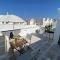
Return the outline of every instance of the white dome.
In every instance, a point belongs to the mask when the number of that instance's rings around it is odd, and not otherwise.
[[[25,22],[23,19],[15,15],[0,15],[0,22],[9,22],[7,21],[12,22]]]

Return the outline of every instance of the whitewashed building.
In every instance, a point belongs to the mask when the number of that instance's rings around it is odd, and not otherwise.
[[[57,23],[57,20],[52,19],[48,18],[43,18],[43,25],[44,27],[48,25],[52,25],[53,28],[55,28]]]
[[[39,27],[33,24],[32,26],[32,24],[28,25],[27,26],[27,22],[21,18],[15,15],[11,15],[7,13],[6,15],[0,15],[0,45],[1,43],[0,48],[0,60],[7,58],[7,56],[8,55],[6,55],[9,50],[10,45],[9,42],[9,38],[10,32],[13,32],[14,36],[15,36],[19,35],[24,37],[25,38],[28,34],[35,33],[38,28],[39,30]],[[3,53],[3,51],[4,51],[4,52]],[[9,59],[7,59],[7,60],[8,60]]]
[[[6,14],[8,15],[0,15],[0,24],[26,24],[26,22],[21,18],[15,15],[10,15]]]

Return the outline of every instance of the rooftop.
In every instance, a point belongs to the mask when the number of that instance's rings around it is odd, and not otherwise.
[[[0,15],[0,21],[5,22],[25,22],[21,17],[14,15],[6,13],[8,14],[6,15]]]

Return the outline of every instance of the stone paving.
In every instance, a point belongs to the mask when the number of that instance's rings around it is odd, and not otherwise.
[[[30,50],[29,52],[29,50],[25,53],[21,55],[21,56],[17,54],[16,56],[17,60],[60,60],[60,46],[57,46],[59,45],[55,43],[54,40],[49,40],[48,38],[44,37],[43,36],[42,40],[40,40],[30,46],[31,47],[32,45],[33,49],[34,50]]]
[[[43,56],[38,57],[38,59],[36,60],[60,60],[59,55],[60,57],[60,47],[57,45],[54,46],[54,44],[49,50],[48,49],[46,53],[46,51],[41,55]],[[44,55],[44,53],[45,53],[45,54]]]
[[[15,54],[15,56],[16,60],[60,60],[60,46],[59,45],[54,43],[54,40],[49,40],[48,38],[44,37],[42,38],[41,34],[40,36],[37,37],[41,37],[41,40],[37,41],[37,42],[30,45],[30,47],[34,50],[29,50],[25,53],[21,55],[18,54],[20,53]],[[36,36],[36,35],[35,34],[35,36]],[[1,49],[0,48],[0,50],[1,50]],[[3,48],[3,50],[4,50],[4,49]],[[0,53],[1,53],[1,52],[0,51]],[[13,58],[13,57],[12,56],[12,58]],[[11,60],[11,59],[10,58],[10,60]]]

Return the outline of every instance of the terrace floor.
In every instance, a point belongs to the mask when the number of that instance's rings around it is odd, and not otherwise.
[[[50,39],[46,37],[41,35],[33,34],[33,38],[31,39],[31,43],[33,39],[34,41],[34,37],[37,36],[39,38],[40,36],[41,40],[38,39],[38,41],[36,37],[35,40],[37,40],[37,41],[33,43],[30,45],[29,45],[31,49],[29,49],[24,53],[21,55],[18,54],[20,53],[16,53],[15,56],[16,60],[60,60],[60,47],[57,43],[53,42],[55,41],[51,39],[49,40]]]

